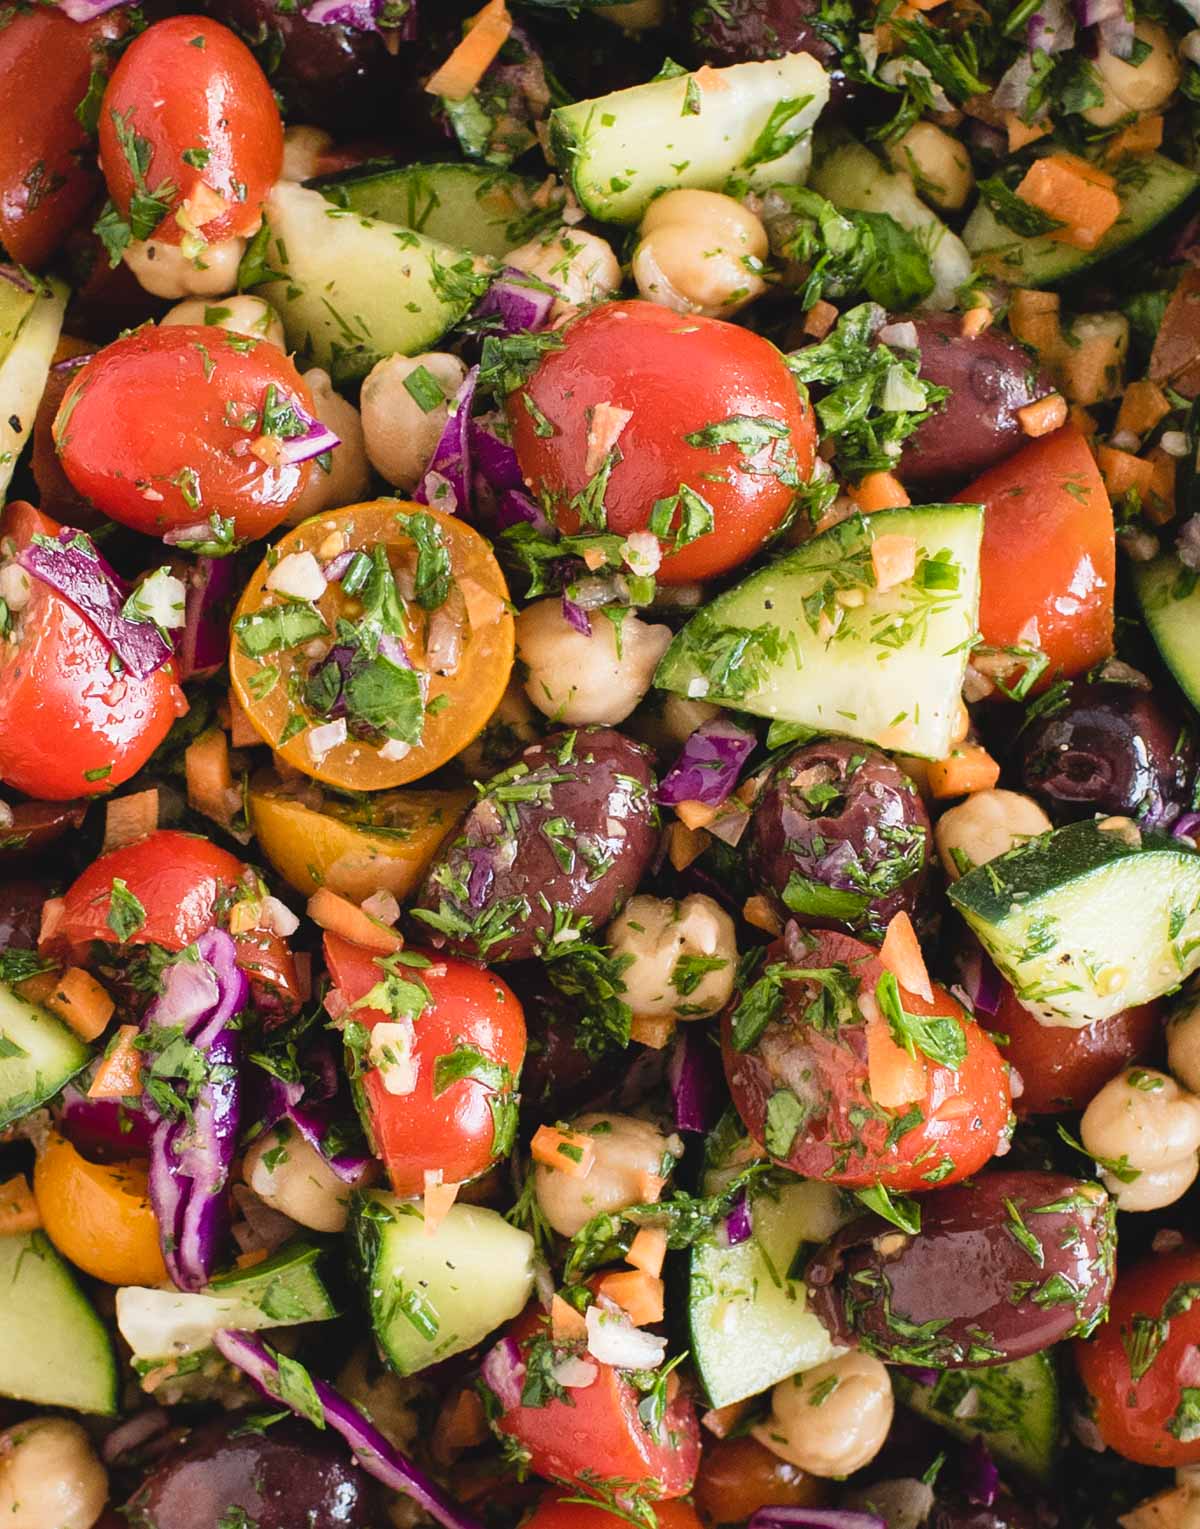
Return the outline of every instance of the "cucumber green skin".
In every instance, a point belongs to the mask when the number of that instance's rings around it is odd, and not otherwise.
[[[27,291],[9,279],[0,279],[0,366],[8,356],[37,301],[37,293],[33,290]]]
[[[1081,822],[1054,830],[968,873],[949,888],[949,895],[1021,999],[1045,1023],[1080,1027],[1173,991],[1200,963],[1200,854],[1161,832],[1141,831],[1134,844],[1119,832],[1101,829],[1095,822]]]
[[[0,1324],[0,1395],[42,1406],[67,1408],[112,1417],[118,1412],[118,1372],[113,1345],[109,1333],[67,1266],[41,1230],[28,1233],[0,1236],[0,1289],[3,1293],[3,1320]]]
[[[1182,565],[1174,553],[1167,553],[1149,562],[1131,564],[1134,589],[1146,624],[1164,660],[1184,694],[1194,707],[1200,707],[1200,580]]]
[[[1114,225],[1092,250],[1078,249],[1047,237],[1021,238],[999,221],[987,206],[980,201],[966,223],[963,238],[981,270],[1024,287],[1041,287],[1055,284],[1113,254],[1146,235],[1154,226],[1175,211],[1200,185],[1200,175],[1157,154],[1131,162],[1142,183],[1129,180],[1123,187],[1118,174],[1118,187],[1123,209]]]
[[[329,1254],[328,1246],[302,1236],[287,1243],[268,1259],[250,1268],[233,1272],[213,1279],[207,1289],[208,1294],[237,1300],[260,1311],[272,1321],[288,1324],[332,1319],[339,1314],[339,1308],[322,1277],[321,1266]]]
[[[2,503],[18,461],[31,433],[61,329],[70,288],[56,278],[40,278],[41,288],[0,365],[0,499]]]
[[[1061,1421],[1060,1389],[1056,1370],[1050,1353],[1039,1353],[1007,1364],[942,1372],[933,1386],[919,1385],[899,1367],[890,1371],[897,1398],[913,1411],[942,1428],[953,1437],[967,1442],[981,1434],[997,1463],[1041,1482],[1050,1482],[1058,1456]],[[954,1410],[972,1388],[978,1395],[978,1405],[965,1417],[954,1416]]]
[[[0,1067],[0,1128],[24,1116],[53,1096],[88,1064],[93,1052],[55,1015],[20,998],[6,985],[0,983],[0,1035],[27,1052],[26,1057],[6,1057]]]

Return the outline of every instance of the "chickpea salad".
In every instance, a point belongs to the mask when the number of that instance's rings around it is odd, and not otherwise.
[[[458,0],[16,0],[0,20],[0,900],[0,1523],[27,1529],[1197,1529],[1200,1496],[1200,0],[462,0]]]

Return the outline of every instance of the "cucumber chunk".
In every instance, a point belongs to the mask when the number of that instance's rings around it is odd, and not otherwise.
[[[968,1441],[981,1434],[997,1462],[1042,1482],[1050,1481],[1059,1454],[1060,1398],[1057,1374],[1051,1354],[1043,1352],[1004,1365],[943,1371],[931,1387],[917,1382],[902,1368],[894,1367],[890,1372],[897,1397],[912,1410],[941,1427],[958,1440]]]
[[[949,895],[1025,1005],[1042,1023],[1078,1028],[1170,992],[1200,965],[1200,854],[1164,833],[1139,830],[1125,819],[1109,819],[1110,829],[1093,822],[1075,823],[1045,834],[969,872],[949,888]]]
[[[117,1413],[118,1375],[111,1338],[102,1321],[76,1281],[70,1269],[41,1230],[27,1233],[0,1236],[0,1304],[4,1319],[0,1326],[0,1395],[42,1406],[61,1407],[109,1416]]]
[[[1117,189],[1123,206],[1117,221],[1092,250],[1082,250],[1048,237],[1022,238],[1001,222],[984,202],[978,203],[964,227],[964,242],[982,271],[1026,288],[1052,285],[1101,260],[1143,237],[1174,211],[1200,186],[1200,175],[1158,154],[1130,160],[1117,174]]]
[[[1174,553],[1167,553],[1147,563],[1130,563],[1134,588],[1146,624],[1164,660],[1184,694],[1194,707],[1200,708],[1200,582],[1194,572],[1183,565]]]
[[[413,231],[334,206],[319,192],[282,180],[272,190],[266,209],[265,237],[252,248],[253,260],[243,264],[243,280],[274,305],[283,318],[288,344],[312,364],[322,366],[338,385],[360,379],[383,357],[395,353],[411,355],[427,350],[470,310],[488,286],[487,262]]]
[[[6,493],[19,457],[31,433],[62,325],[69,289],[57,279],[37,278],[38,292],[0,364],[0,504]]]
[[[89,1063],[92,1050],[57,1016],[22,999],[7,985],[0,983],[0,1128],[24,1116],[53,1096]]]
[[[721,190],[731,177],[746,177],[752,188],[805,179],[811,160],[811,129],[829,97],[829,80],[822,66],[807,53],[792,53],[775,60],[751,62],[669,77],[555,109],[550,118],[550,153],[586,210],[602,222],[636,225],[657,193],[675,187]]]
[[[533,1290],[533,1238],[490,1209],[456,1202],[433,1235],[427,1235],[420,1205],[375,1190],[356,1197],[351,1221],[373,1329],[385,1356],[398,1373],[406,1376],[468,1349],[523,1310]]]
[[[707,604],[677,635],[661,661],[654,683],[659,688],[759,715],[870,741],[901,752],[938,759],[949,753],[969,647],[976,630],[983,511],[977,505],[936,505],[892,510],[847,520],[783,556]],[[873,586],[871,545],[883,534],[913,538],[916,544],[916,576],[883,592]],[[864,603],[850,609],[837,600],[839,591],[860,592]]]
[[[37,302],[37,289],[14,265],[0,265],[0,365],[6,359]]]

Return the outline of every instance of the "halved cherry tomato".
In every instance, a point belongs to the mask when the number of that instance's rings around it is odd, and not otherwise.
[[[812,412],[776,348],[748,329],[715,319],[682,316],[649,302],[621,301],[598,306],[563,330],[564,349],[548,351],[528,383],[509,397],[506,407],[522,472],[565,532],[607,530],[624,536],[647,529],[658,504],[675,498],[675,509],[658,510],[676,529],[659,539],[665,555],[657,578],[670,585],[711,578],[738,566],[761,548],[765,539],[782,523],[813,466],[816,435]],[[706,519],[696,495],[711,508],[712,529],[687,542],[684,516]],[[679,501],[680,489],[691,491],[690,505]]]
[[[411,1093],[390,1093],[379,1069],[371,1068],[361,1077],[368,1133],[398,1195],[413,1196],[423,1192],[425,1170],[442,1170],[443,1182],[464,1182],[490,1169],[507,1132],[506,1116],[516,1108],[514,1091],[525,1055],[526,1032],[522,1007],[510,988],[492,972],[453,958],[432,956],[426,969],[397,967],[399,975],[425,984],[431,999],[414,1024],[413,1055],[416,1061],[416,1081]],[[342,996],[352,1007],[384,980],[386,974],[371,953],[334,934],[325,933],[324,946],[331,979]],[[353,1008],[345,1017],[371,1029],[396,1017],[377,1009]],[[473,1066],[462,1048],[473,1049],[481,1059]],[[450,1062],[458,1052],[461,1066]]]
[[[621,1370],[586,1357],[597,1369],[597,1377],[589,1386],[572,1389],[569,1403],[552,1397],[541,1406],[519,1404],[505,1408],[493,1426],[520,1445],[528,1456],[529,1468],[537,1474],[577,1485],[585,1494],[591,1486],[601,1491],[609,1484],[634,1485],[645,1499],[673,1499],[689,1493],[695,1479],[700,1455],[699,1425],[692,1402],[680,1388],[668,1403],[659,1430],[651,1432],[638,1414],[642,1395]],[[546,1317],[533,1306],[512,1323],[508,1332],[525,1354],[536,1338],[546,1334]]]
[[[706,1521],[714,1525],[744,1522],[761,1507],[821,1507],[830,1501],[829,1483],[780,1458],[751,1436],[720,1439],[706,1438],[694,1494],[698,1506]]]
[[[284,438],[304,432],[295,410],[314,417],[314,400],[291,361],[277,347],[211,326],[143,328],[102,349],[76,373],[66,391],[54,425],[54,440],[67,476],[74,487],[111,518],[150,535],[197,526],[196,541],[263,537],[281,522],[306,488],[313,465],[279,459]]]
[[[234,694],[258,732],[290,766],[344,790],[379,791],[423,777],[459,752],[481,732],[503,696],[513,663],[514,629],[505,581],[487,541],[460,519],[413,504],[384,499],[313,517],[282,538],[249,582],[235,613],[230,665]],[[353,685],[368,678],[363,696],[396,693],[397,665],[415,671],[414,692],[424,690],[424,706],[414,701],[415,741],[391,740],[355,709]],[[267,587],[273,572],[292,556],[316,556],[325,569],[351,551],[363,554],[331,580],[317,601],[286,600]],[[430,591],[420,600],[428,559],[448,573],[440,599]],[[341,720],[345,736],[335,741],[328,734],[331,721],[335,732]],[[378,615],[364,621],[365,601],[376,607]],[[340,579],[353,579],[353,593],[347,596]],[[354,630],[356,647],[345,636],[345,622]],[[418,553],[418,534],[432,551]],[[388,716],[399,716],[400,708],[389,704]]]
[[[83,1157],[69,1141],[51,1132],[34,1168],[34,1189],[47,1235],[65,1258],[90,1275],[113,1285],[159,1285],[168,1278],[160,1249],[158,1226],[148,1195],[147,1169],[143,1162],[96,1164]]]
[[[1200,1250],[1189,1246],[1174,1252],[1153,1255],[1119,1272],[1107,1321],[1090,1339],[1074,1344],[1077,1369],[1092,1402],[1093,1416],[1106,1445],[1132,1461],[1151,1466],[1174,1467],[1200,1464]]]
[[[982,503],[986,509],[981,558],[981,598],[979,624],[984,643],[996,649],[1015,647],[1040,650],[1051,662],[1038,687],[1043,688],[1057,678],[1078,676],[1112,652],[1115,555],[1113,514],[1108,495],[1086,440],[1074,426],[1068,426],[1033,442],[984,474],[955,497],[958,501]],[[1016,659],[1013,679],[1023,667]]]
[[[136,238],[153,237],[174,245],[198,230],[206,243],[253,233],[261,222],[262,204],[281,171],[283,143],[281,116],[266,76],[245,44],[228,28],[203,17],[188,14],[157,22],[136,39],[121,57],[104,94],[99,127],[101,163],[112,199],[121,215],[130,221]],[[157,218],[154,200],[167,206],[167,215]]]
[[[145,679],[113,671],[111,650],[91,625],[62,595],[40,580],[31,577],[28,604],[14,618],[6,637],[0,641],[0,781],[42,800],[62,801],[105,793],[138,772],[187,706],[172,660]],[[9,505],[0,521],[0,541],[16,550],[28,544],[36,533],[53,537],[60,527],[19,500]]]
[[[757,1038],[742,1051],[734,1046],[736,1000],[722,1019],[722,1046],[725,1070],[737,1110],[753,1138],[794,1172],[853,1188],[879,1183],[891,1189],[918,1191],[953,1183],[976,1171],[993,1156],[1007,1129],[1010,1107],[1008,1070],[994,1044],[945,990],[934,984],[932,1003],[901,989],[903,1011],[919,1020],[946,1019],[960,1032],[954,1063],[933,1060],[915,1044],[915,1097],[885,1108],[871,1097],[878,1064],[869,1057],[869,1032],[883,1025],[883,1049],[889,1049],[887,1022],[876,995],[885,972],[874,949],[842,933],[820,930],[807,953],[788,953],[781,941],[769,947],[760,981],[782,980],[782,1000]],[[802,978],[806,968],[834,974],[823,983]],[[829,1018],[845,1000],[855,1006],[852,1017]],[[857,1011],[865,1002],[871,1018]]]
[[[589,1506],[577,1500],[564,1496],[561,1488],[550,1488],[544,1495],[532,1514],[524,1520],[521,1529],[612,1529],[614,1515],[607,1507]],[[688,1502],[676,1499],[656,1503],[650,1511],[659,1529],[701,1529],[701,1521],[694,1507]]]

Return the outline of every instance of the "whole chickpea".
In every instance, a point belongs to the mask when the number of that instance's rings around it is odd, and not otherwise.
[[[204,246],[202,253],[194,257],[187,256],[180,246],[157,240],[131,241],[122,257],[144,290],[157,297],[173,300],[191,297],[215,298],[231,292],[237,286],[237,274],[246,246],[246,239],[235,237]]]
[[[593,723],[615,725],[627,718],[650,689],[655,670],[672,639],[669,627],[645,623],[631,611],[614,610],[615,620],[599,609],[590,613],[590,635],[576,630],[563,614],[561,600],[554,598],[534,602],[518,615],[516,626],[517,656],[527,669],[525,689],[530,701],[545,715],[568,725]]]
[[[1185,997],[1169,1018],[1166,1032],[1168,1064],[1171,1072],[1182,1085],[1194,1093],[1200,1094],[1200,995],[1193,994]]]
[[[479,736],[460,752],[457,759],[465,774],[472,780],[488,779],[510,764],[522,749],[535,741],[538,735],[539,715],[531,705],[520,682],[514,678],[509,684],[497,708]]]
[[[1119,58],[1102,45],[1092,65],[1095,79],[1104,94],[1104,102],[1083,112],[1084,117],[1095,126],[1108,126],[1132,112],[1145,113],[1156,111],[1167,103],[1177,90],[1182,74],[1175,44],[1166,28],[1159,23],[1142,18],[1136,21],[1133,32],[1137,42],[1149,51],[1137,62]]]
[[[370,1345],[364,1344],[355,1349],[337,1376],[337,1388],[349,1401],[365,1410],[375,1425],[397,1449],[407,1450],[417,1443],[422,1430],[415,1404],[420,1400],[423,1387],[419,1378],[399,1377],[379,1360]]]
[[[570,1123],[573,1130],[593,1137],[596,1157],[586,1177],[574,1177],[542,1163],[536,1163],[534,1184],[538,1205],[551,1227],[565,1237],[573,1236],[596,1214],[618,1212],[632,1205],[656,1200],[674,1160],[683,1152],[678,1137],[667,1136],[648,1121],[620,1114],[588,1113]]]
[[[317,417],[339,437],[340,443],[329,455],[329,470],[317,462],[305,490],[286,518],[286,524],[295,525],[312,516],[362,501],[368,496],[370,485],[370,467],[367,457],[363,427],[359,411],[334,389],[328,373],[318,367],[303,373],[303,380],[313,396]]]
[[[286,340],[282,320],[272,305],[262,298],[243,294],[226,296],[214,303],[195,298],[182,301],[171,308],[160,320],[160,325],[207,325],[275,345],[279,350],[286,350]]]
[[[614,956],[631,958],[623,974],[627,1001],[638,1018],[699,1018],[719,1012],[732,995],[738,956],[735,927],[731,918],[711,897],[695,893],[679,901],[642,894],[631,899],[617,919],[609,927],[607,935]]]
[[[318,1151],[287,1124],[280,1124],[267,1132],[249,1148],[244,1158],[243,1173],[246,1184],[265,1203],[302,1225],[316,1231],[333,1233],[345,1230],[351,1186],[337,1177]]]
[[[856,1350],[776,1384],[771,1395],[771,1414],[766,1422],[752,1430],[755,1437],[780,1457],[818,1477],[845,1477],[873,1460],[885,1441],[892,1421],[894,1406],[891,1382],[886,1368],[878,1359]]]
[[[0,1522],[8,1529],[91,1529],[103,1513],[108,1497],[108,1477],[81,1425],[59,1417],[40,1417],[17,1424],[0,1434]]]
[[[335,145],[332,136],[324,130],[311,125],[297,124],[286,127],[284,135],[284,149],[281,179],[302,182],[318,175],[322,156]]]
[[[632,272],[642,297],[682,313],[724,318],[738,311],[764,291],[763,262],[770,245],[762,222],[738,201],[721,193],[681,188],[661,195],[652,203],[641,223],[641,240],[633,256]]]
[[[976,792],[942,814],[934,829],[935,844],[947,877],[953,881],[975,866],[987,863],[1030,839],[1050,831],[1052,824],[1042,808],[1029,796],[1002,789],[989,789]]]
[[[412,357],[390,356],[377,363],[363,383],[360,398],[361,420],[367,457],[376,471],[389,483],[408,492],[417,486],[426,470],[449,418],[449,402],[461,387],[467,372],[461,359],[448,353],[432,352]],[[428,378],[443,395],[442,401],[429,404],[434,389],[428,387]],[[419,371],[426,387],[414,386],[408,381]]]
[[[627,729],[632,735],[667,757],[678,751],[697,728],[719,715],[721,709],[707,701],[658,692],[649,696],[646,702],[630,720]]]
[[[620,264],[610,244],[599,236],[565,226],[546,233],[507,253],[505,263],[541,280],[560,294],[551,311],[553,321],[562,318],[577,308],[609,296],[619,290],[622,278]]]
[[[974,186],[975,180],[970,158],[965,148],[948,133],[934,123],[922,121],[916,123],[897,139],[888,143],[887,154],[894,167],[910,174],[920,194],[935,206],[947,210],[958,210],[964,206]]]
[[[1181,1088],[1168,1074],[1136,1066],[1113,1078],[1092,1100],[1081,1118],[1080,1133],[1083,1146],[1099,1161],[1123,1162],[1139,1176],[1124,1184],[1118,1175],[1105,1169],[1101,1176],[1121,1210],[1150,1210],[1172,1203],[1192,1184],[1200,1165],[1200,1098]]]

